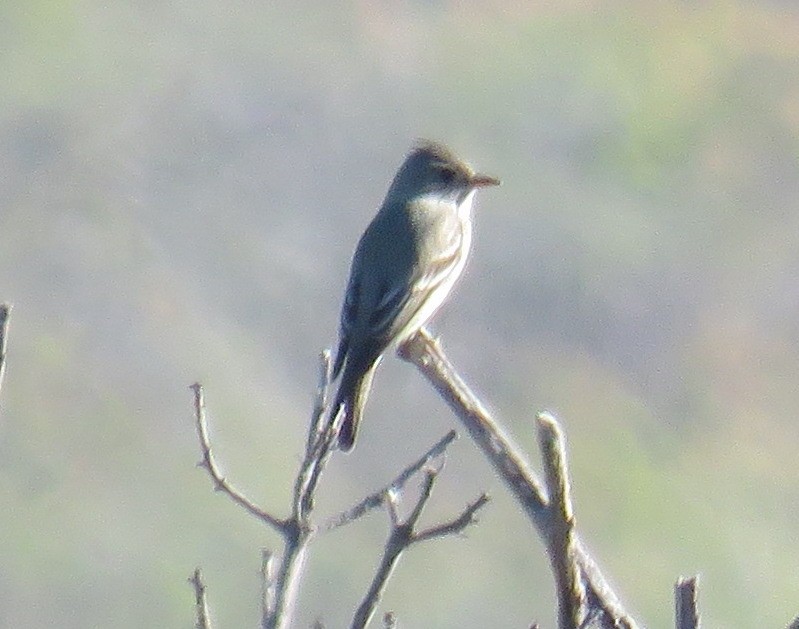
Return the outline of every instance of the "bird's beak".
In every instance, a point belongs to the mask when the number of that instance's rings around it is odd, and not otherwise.
[[[479,188],[484,187],[497,186],[501,184],[501,181],[497,178],[490,176],[482,174],[476,174],[471,177],[470,183],[472,187]]]

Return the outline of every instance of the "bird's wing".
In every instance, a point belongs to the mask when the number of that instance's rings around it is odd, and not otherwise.
[[[358,311],[360,300],[361,285],[360,272],[357,256],[353,264],[345,295],[340,318],[340,324],[339,343],[333,368],[332,374],[333,380],[338,376],[342,368],[349,348],[350,340],[350,334],[358,316]]]
[[[368,248],[371,255],[366,260],[362,252],[367,249],[364,245],[377,229],[382,229],[385,225],[375,224],[369,226],[356,250],[340,320],[340,340],[333,371],[334,378],[338,375],[347,359],[349,353],[359,353],[367,348],[373,352],[377,346],[385,347],[410,325],[423,325],[425,321],[415,321],[428,300],[457,270],[465,253],[463,245],[464,236],[458,222],[445,229],[430,230],[431,238],[426,242],[414,242],[414,252],[409,249],[410,242],[400,240],[386,242],[382,248],[372,247]],[[359,347],[352,346],[351,338],[357,338]],[[455,218],[447,216],[446,221]],[[398,265],[397,260],[405,261]]]
[[[410,277],[401,283],[393,286],[385,291],[377,305],[371,312],[370,327],[392,340],[411,323],[423,325],[424,321],[414,322],[416,316],[427,302],[456,270],[464,255],[461,230],[455,229],[450,232],[450,238],[443,248],[439,242],[435,249],[423,249]],[[446,295],[441,295],[442,300]]]

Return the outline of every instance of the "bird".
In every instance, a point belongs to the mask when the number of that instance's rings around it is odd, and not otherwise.
[[[382,204],[361,237],[354,252],[340,318],[339,339],[330,382],[339,381],[330,411],[331,423],[343,412],[338,437],[338,448],[346,453],[352,449],[375,372],[389,347],[400,347],[426,324],[447,298],[463,271],[470,251],[472,236],[472,208],[475,192],[480,188],[499,185],[500,179],[476,172],[442,143],[422,139],[414,145],[395,175]]]

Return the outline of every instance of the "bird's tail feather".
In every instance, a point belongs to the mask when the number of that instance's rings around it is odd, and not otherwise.
[[[338,438],[339,449],[347,453],[353,448],[363,410],[371,388],[372,381],[377,364],[377,362],[359,377],[351,378],[346,369],[331,411],[335,415],[343,412]]]
[[[345,452],[351,451],[354,446],[355,438],[360,417],[355,407],[349,402],[344,402],[342,410],[345,414],[338,436],[338,441],[339,449]]]

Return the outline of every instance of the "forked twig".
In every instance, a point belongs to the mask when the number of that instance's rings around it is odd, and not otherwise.
[[[588,618],[602,628],[636,629],[638,625],[625,610],[575,533],[569,529],[567,516],[566,536],[556,544],[552,541],[563,533],[553,532],[554,522],[550,501],[541,483],[536,477],[517,448],[504,433],[485,407],[464,382],[444,353],[439,342],[423,329],[401,347],[400,356],[415,365],[445,400],[514,496],[550,550],[560,548],[572,556],[585,592],[586,610],[581,616],[583,624]],[[572,591],[573,577],[556,574],[556,578],[568,589]],[[563,558],[550,561],[555,571],[569,557]],[[573,602],[582,597],[575,591],[567,599]],[[572,610],[567,609],[565,613],[573,622],[576,618]],[[569,493],[564,492],[562,497],[567,498]]]
[[[205,406],[203,388],[198,382],[190,386],[194,394],[195,421],[203,458],[197,465],[207,470],[214,483],[215,490],[223,492],[233,501],[252,515],[271,526],[284,536],[288,533],[289,525],[287,520],[275,517],[255,504],[229,482],[220,471],[212,452],[205,411]]]
[[[448,447],[457,437],[457,432],[451,430],[418,459],[407,467],[394,479],[386,486],[371,494],[352,507],[327,520],[319,529],[323,531],[333,530],[356,520],[372,510],[383,505],[389,491],[402,489],[408,481],[413,476],[437,457],[443,455]]]
[[[261,578],[261,625],[263,629],[279,629],[288,625],[296,598],[308,548],[316,534],[334,529],[354,521],[379,505],[386,505],[392,518],[392,535],[381,570],[375,578],[371,590],[369,618],[403,549],[413,543],[459,532],[474,521],[475,514],[489,499],[483,495],[452,521],[418,533],[413,530],[430,495],[437,471],[432,464],[456,438],[456,433],[451,431],[430,448],[424,455],[404,469],[389,485],[365,498],[349,509],[330,519],[323,526],[314,526],[311,521],[315,496],[323,470],[336,446],[342,416],[331,417],[326,412],[327,393],[330,382],[330,356],[327,351],[321,355],[320,378],[306,442],[305,453],[294,483],[291,514],[288,518],[276,517],[253,502],[225,478],[213,454],[206,417],[203,390],[199,383],[193,385],[196,427],[203,459],[198,465],[206,470],[213,481],[215,489],[222,492],[243,509],[280,533],[284,541],[283,551],[279,558],[268,551],[262,551]],[[426,485],[407,522],[401,523],[396,503],[401,491],[409,480],[422,469],[426,469]],[[401,534],[406,531],[412,534],[406,540]]]
[[[274,529],[284,538],[284,549],[275,569],[272,555],[262,557],[262,611],[261,626],[265,629],[278,629],[288,625],[298,590],[308,546],[312,536],[310,517],[313,506],[313,499],[320,475],[335,444],[337,427],[334,422],[328,422],[324,412],[326,394],[329,383],[329,353],[325,352],[321,358],[320,378],[305,455],[295,485],[292,516],[284,519],[276,517],[257,505],[229,482],[222,474],[212,452],[206,418],[203,390],[199,382],[193,385],[196,428],[203,458],[199,465],[207,470],[214,483],[215,489],[222,492],[246,511]]]
[[[351,625],[352,629],[363,629],[368,625],[381,598],[387,582],[396,566],[402,553],[412,545],[435,538],[461,533],[468,526],[476,522],[475,513],[488,502],[489,498],[485,493],[464,509],[462,513],[448,522],[420,531],[416,530],[419,519],[432,494],[438,471],[433,469],[426,469],[420,494],[409,516],[404,521],[399,517],[398,500],[399,493],[392,488],[386,489],[384,502],[388,511],[391,529],[379,566],[367,593],[356,612]]]

